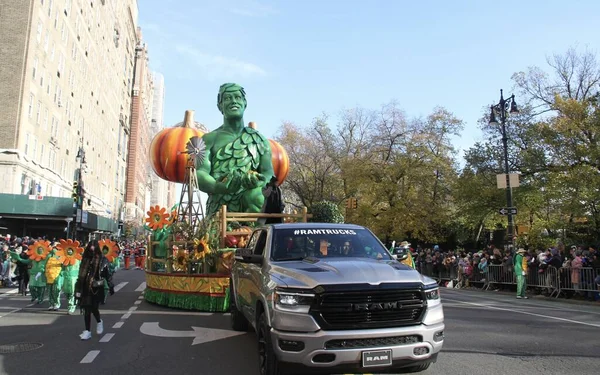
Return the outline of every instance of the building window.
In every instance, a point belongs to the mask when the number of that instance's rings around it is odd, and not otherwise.
[[[32,154],[32,158],[35,160],[37,156],[37,138],[32,136]]]
[[[41,146],[40,157],[40,162],[42,165],[43,167],[44,163],[45,146],[42,142]]]
[[[36,125],[38,125],[39,127],[41,120],[41,101],[39,101],[37,102],[36,115]]]
[[[39,20],[38,23],[37,28],[36,39],[39,44],[41,41],[42,33],[43,29],[43,25],[41,20]]]
[[[47,87],[46,89],[47,95],[50,95],[52,80],[52,75],[50,74],[48,74],[47,83]]]
[[[50,59],[53,63],[55,56],[55,43],[53,40],[53,44],[51,50]]]
[[[57,10],[55,14],[54,27],[56,30],[58,27],[59,11]]]
[[[28,109],[28,117],[31,118],[33,114],[33,108],[35,97],[33,93],[30,93],[30,99]]]
[[[49,40],[49,31],[47,31],[45,35],[44,42],[44,51],[47,52],[48,52]]]
[[[44,113],[43,128],[44,130],[48,130],[49,112],[48,108],[44,108]]]
[[[38,63],[38,58],[36,57],[33,62],[32,75],[32,79],[36,79]]]
[[[56,154],[54,150],[51,150],[49,153],[49,168],[52,170],[56,169],[55,168]]]
[[[53,0],[49,0],[48,11],[48,17],[51,17],[51,15],[53,7]]]
[[[58,121],[54,115],[52,117],[50,133],[52,137],[57,138],[58,128]]]
[[[46,73],[45,72],[43,69],[41,69],[40,74],[40,86],[43,87],[44,83],[44,78],[46,77],[44,77]]]
[[[29,144],[30,138],[30,134],[26,132],[25,139],[24,151],[26,156],[29,156],[30,147]]]
[[[61,177],[66,178],[65,176],[66,172],[66,160],[63,158],[61,161],[61,166],[60,173]]]

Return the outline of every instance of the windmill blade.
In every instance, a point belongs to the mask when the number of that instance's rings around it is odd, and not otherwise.
[[[201,165],[204,161],[206,147],[204,142],[201,137],[195,136],[192,136],[186,145],[186,151],[189,155],[195,159],[195,166]]]

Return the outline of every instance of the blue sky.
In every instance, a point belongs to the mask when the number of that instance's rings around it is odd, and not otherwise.
[[[151,68],[165,75],[165,125],[170,126],[182,120],[185,109],[195,109],[195,118],[212,130],[221,124],[222,117],[215,105],[219,84],[236,81],[246,88],[248,103],[245,120],[257,122],[260,131],[272,139],[284,119],[306,127],[315,117],[326,111],[335,125],[340,109],[358,106],[375,109],[395,98],[410,117],[427,116],[435,106],[444,106],[465,122],[465,129],[461,137],[456,138],[456,146],[464,150],[482,137],[476,123],[484,108],[498,101],[501,87],[508,95],[512,90],[511,74],[533,65],[546,68],[546,57],[555,53],[563,53],[572,45],[598,52],[600,45],[597,26],[600,22],[600,1],[400,1],[309,0],[269,1],[247,0],[216,1],[196,0],[140,0],[139,5],[139,24],[149,48]]]

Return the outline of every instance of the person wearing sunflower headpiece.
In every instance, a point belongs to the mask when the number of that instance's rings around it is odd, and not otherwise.
[[[46,285],[45,269],[48,256],[51,250],[50,242],[45,240],[40,240],[36,241],[31,241],[31,243],[28,247],[27,254],[29,258],[25,259],[21,257],[15,252],[10,253],[12,260],[19,263],[28,265],[30,278],[29,285],[31,296],[31,301],[33,302],[37,300],[37,304],[42,304],[44,300]]]
[[[63,278],[62,287],[62,291],[66,296],[68,305],[67,308],[67,312],[70,316],[75,313],[76,306],[75,297],[75,285],[78,277],[82,256],[84,249],[80,245],[79,241],[67,240],[61,239],[57,247],[61,253],[62,270],[61,274]]]
[[[63,285],[62,265],[62,261],[61,257],[62,251],[61,251],[55,247],[59,244],[57,242],[53,243],[49,254],[46,259],[45,273],[48,293],[48,297],[50,305],[48,309],[50,311],[57,311],[60,307],[60,296]]]

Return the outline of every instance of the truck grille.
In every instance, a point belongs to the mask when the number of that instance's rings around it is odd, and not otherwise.
[[[343,349],[366,348],[386,347],[406,345],[418,343],[422,342],[422,337],[418,335],[412,335],[408,336],[401,336],[377,338],[357,339],[350,339],[330,340],[325,343],[325,349]]]
[[[323,329],[333,329],[338,330],[364,328],[382,328],[420,324],[426,305],[422,291],[417,289],[405,290],[391,289],[393,290],[379,289],[375,290],[345,291],[341,292],[325,292],[317,296],[315,303],[311,309],[311,313],[319,323]]]

